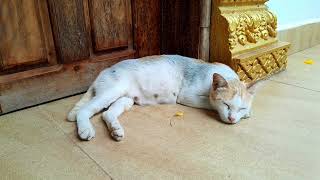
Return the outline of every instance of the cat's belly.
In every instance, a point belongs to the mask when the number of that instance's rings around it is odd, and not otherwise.
[[[132,98],[136,104],[142,105],[163,104],[171,104],[176,102],[183,78],[182,74],[178,68],[167,61],[156,61],[153,63],[142,64],[133,71],[129,73],[126,71],[128,76],[127,78],[129,86],[127,92],[130,98]]]
[[[146,105],[165,104],[175,104],[177,100],[178,94],[178,92],[172,89],[168,89],[167,91],[159,91],[153,90],[155,91],[143,91],[139,90],[135,91],[132,91],[127,95],[134,100],[135,104],[142,105]]]

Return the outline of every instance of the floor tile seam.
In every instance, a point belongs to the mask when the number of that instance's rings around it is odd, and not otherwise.
[[[64,137],[68,139],[72,144],[80,149],[82,153],[86,156],[95,164],[109,177],[111,178],[109,179],[115,179],[113,178],[112,178],[110,174],[103,168],[102,168],[98,162],[94,159],[86,152],[85,152],[83,148],[76,143],[73,139],[68,136],[67,132],[65,132],[61,126],[56,122],[53,120],[51,116],[49,116],[46,112],[45,115],[47,115],[50,120],[51,124],[56,127],[59,131],[63,133]],[[40,107],[41,111],[47,111],[45,110],[41,108]],[[76,123],[74,122],[69,122],[72,123]]]
[[[298,88],[303,89],[310,91],[316,92],[320,93],[320,91],[318,90],[316,90],[304,87],[293,84],[280,81],[272,79],[269,80],[276,83],[278,83],[283,84],[291,86]]]
[[[300,51],[302,52],[297,52],[299,53],[306,58],[313,59],[315,58],[315,56],[320,56],[320,55],[316,55],[314,56],[306,53],[307,52]],[[289,56],[289,58],[290,58],[290,57]]]
[[[66,134],[65,134],[69,140],[70,141],[78,147],[82,152],[83,153],[92,161],[108,176],[111,180],[115,180],[114,179],[109,172],[106,171],[94,158],[89,155],[91,154],[89,154],[80,146],[70,137]]]

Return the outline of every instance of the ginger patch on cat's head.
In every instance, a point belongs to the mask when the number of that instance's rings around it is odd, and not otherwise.
[[[246,96],[245,95],[246,88],[245,85],[238,80],[232,80],[227,82],[222,76],[216,73],[213,76],[212,89],[210,93],[213,98],[218,99],[231,100],[235,95],[239,95],[242,97]]]
[[[229,80],[228,81],[219,74],[215,73],[212,80],[212,87],[210,93],[210,102],[213,107],[218,111],[222,121],[233,124],[239,121],[240,119],[248,116],[251,110],[251,105],[253,97],[255,90],[248,87],[243,83],[237,79]]]

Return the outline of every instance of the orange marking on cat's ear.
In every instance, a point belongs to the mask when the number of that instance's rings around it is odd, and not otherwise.
[[[226,88],[228,87],[228,83],[227,82],[222,76],[217,73],[214,73],[213,75],[213,79],[212,86],[214,90],[218,89],[219,88]]]

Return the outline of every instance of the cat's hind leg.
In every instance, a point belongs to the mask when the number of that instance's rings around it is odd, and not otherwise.
[[[101,110],[110,106],[110,104],[117,100],[123,94],[118,90],[120,89],[112,89],[100,94],[95,96],[89,101],[81,106],[77,113],[76,117],[77,121],[78,133],[79,137],[83,140],[91,140],[94,136],[95,138],[95,131],[90,121],[90,118],[95,114],[101,111]]]
[[[76,115],[79,110],[81,107],[83,105],[92,99],[94,95],[93,89],[92,85],[87,91],[75,105],[69,113],[67,119],[69,121],[76,121]]]
[[[134,103],[133,99],[126,97],[121,97],[111,105],[107,111],[103,112],[102,117],[104,121],[105,121],[107,125],[111,135],[113,139],[117,141],[121,141],[124,137],[124,130],[120,123],[119,124],[118,118],[124,111],[128,110],[132,107]]]

